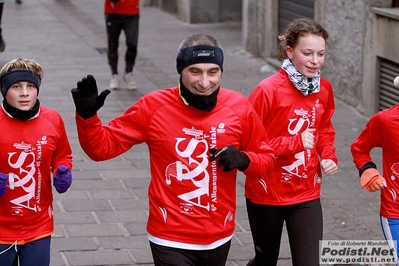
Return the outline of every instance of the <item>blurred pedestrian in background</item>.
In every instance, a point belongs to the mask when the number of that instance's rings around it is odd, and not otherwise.
[[[137,84],[133,77],[133,70],[137,54],[139,27],[139,0],[105,0],[104,8],[108,43],[108,50],[107,52],[108,60],[111,70],[111,74],[110,89],[121,89],[118,67],[118,56],[119,38],[122,31],[125,33],[126,47],[124,71],[122,78],[125,84],[125,88],[129,90],[137,89]]]
[[[3,52],[5,49],[5,43],[2,36],[2,27],[1,25],[2,17],[4,2],[0,2],[0,52]]]

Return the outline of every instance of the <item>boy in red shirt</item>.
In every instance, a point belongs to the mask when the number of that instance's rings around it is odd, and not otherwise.
[[[25,59],[15,59],[5,64],[0,71],[1,92],[4,98],[0,111],[0,124],[3,133],[0,138],[0,266],[7,266],[17,265],[18,261],[20,266],[45,266],[50,264],[50,241],[54,228],[52,183],[59,194],[66,192],[72,183],[72,152],[61,116],[54,110],[41,106],[38,97],[43,71],[40,65],[33,60]]]

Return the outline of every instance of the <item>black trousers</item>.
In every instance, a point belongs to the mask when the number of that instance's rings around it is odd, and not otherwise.
[[[214,249],[210,250],[190,250],[168,247],[155,244],[150,241],[150,245],[155,266],[225,266],[227,259],[228,254],[231,244],[231,240],[222,245]]]
[[[292,266],[319,266],[319,241],[322,240],[323,231],[322,210],[319,198],[318,199],[298,204],[285,206],[280,206],[256,204],[246,198],[247,209],[249,221],[255,249],[255,259],[248,265],[265,266],[277,265],[282,233],[284,221],[286,225],[292,258]]]
[[[125,72],[128,73],[132,71],[134,66],[137,54],[138,39],[139,29],[139,15],[127,15],[107,14],[106,12],[105,17],[106,24],[108,43],[108,48],[107,55],[112,74],[118,74],[118,56],[119,38],[123,29],[125,36],[126,42],[125,65]]]

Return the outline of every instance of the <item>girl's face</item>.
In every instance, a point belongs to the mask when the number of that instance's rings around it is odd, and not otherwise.
[[[28,111],[32,109],[36,102],[37,96],[38,91],[35,85],[32,83],[24,81],[19,82],[15,83],[7,90],[5,97],[8,103],[12,106],[16,108],[24,111]]]
[[[299,72],[303,75],[308,78],[313,78],[316,74],[322,67],[324,63],[325,55],[326,43],[324,38],[316,35],[309,34],[302,37],[300,37],[298,43],[294,48],[289,46],[286,47],[287,56],[291,59],[293,64]]]

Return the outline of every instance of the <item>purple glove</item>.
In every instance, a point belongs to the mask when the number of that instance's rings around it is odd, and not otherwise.
[[[7,174],[1,173],[0,174],[0,197],[1,197],[5,194],[6,190],[6,182],[8,179],[9,178]]]
[[[72,175],[69,168],[65,166],[59,166],[57,169],[55,174],[53,178],[53,184],[56,189],[58,193],[62,193],[66,192],[71,185],[72,181]]]

